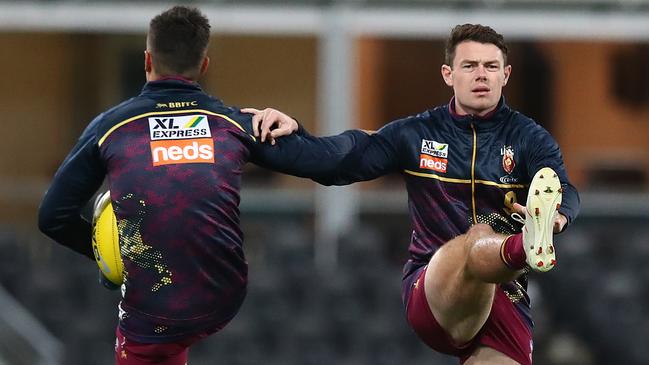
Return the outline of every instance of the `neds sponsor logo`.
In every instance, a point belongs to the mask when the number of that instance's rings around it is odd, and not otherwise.
[[[150,142],[153,164],[153,166],[158,166],[170,164],[197,163],[214,163],[214,151],[213,140],[210,138],[203,138],[201,139],[167,140],[153,141]]]

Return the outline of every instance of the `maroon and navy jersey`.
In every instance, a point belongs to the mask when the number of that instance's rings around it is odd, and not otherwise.
[[[576,189],[570,184],[559,147],[547,131],[531,119],[509,108],[502,98],[496,110],[484,118],[457,115],[452,109],[454,102],[413,116],[391,122],[373,134],[355,131],[336,136],[316,138],[303,133],[300,140],[280,141],[280,147],[313,158],[319,154],[336,157],[335,161],[310,177],[325,185],[341,185],[372,179],[390,173],[399,173],[404,178],[408,194],[412,233],[409,250],[411,259],[403,270],[406,278],[419,267],[428,263],[437,249],[455,237],[464,233],[475,223],[488,223],[495,231],[505,234],[513,234],[521,231],[522,226],[511,218],[512,206],[515,202],[525,205],[528,187],[535,173],[544,166],[550,167],[557,172],[563,187],[563,203],[559,211],[572,222],[578,214],[579,198]],[[513,298],[524,295],[525,278],[520,282],[502,285]]]
[[[319,155],[336,158],[308,177],[326,185],[342,185],[373,179],[389,173],[401,173],[407,187],[413,232],[409,251],[414,262],[426,264],[440,246],[457,236],[466,232],[475,223],[487,223],[496,231],[507,234],[519,233],[522,226],[511,218],[512,206],[515,202],[525,205],[527,197],[527,189],[535,173],[543,167],[550,167],[557,172],[563,187],[563,201],[560,211],[572,222],[579,211],[579,195],[569,181],[558,144],[547,131],[531,119],[509,108],[502,99],[494,112],[483,118],[472,116],[459,116],[452,111],[453,102],[413,116],[391,122],[375,133],[352,131],[336,136],[317,138],[303,132],[299,140],[280,141],[280,148],[312,159]]]
[[[272,146],[256,142],[251,129],[251,117],[204,93],[197,84],[178,79],[166,79],[145,84],[141,94],[103,113],[90,123],[57,172],[40,208],[39,227],[56,241],[92,258],[90,223],[81,218],[80,212],[106,178],[117,222],[125,280],[122,301],[120,305],[121,329],[131,339],[146,342],[167,341],[227,322],[236,314],[246,293],[247,265],[243,251],[238,207],[242,168],[249,161],[274,169],[295,174],[311,171],[309,162],[280,156]]]

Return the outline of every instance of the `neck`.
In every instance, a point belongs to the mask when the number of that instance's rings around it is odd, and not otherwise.
[[[157,81],[162,80],[171,79],[180,80],[188,82],[195,82],[197,81],[192,78],[190,78],[183,75],[160,75],[155,72],[156,71],[152,71],[148,73],[147,72],[146,78],[147,82]]]
[[[480,110],[475,110],[470,108],[466,108],[461,105],[455,97],[454,99],[454,103],[452,103],[453,108],[455,113],[460,116],[473,115],[479,117],[484,117],[489,115],[493,113],[496,108],[497,108],[498,104],[492,106],[486,109]]]
[[[497,111],[500,104],[500,102],[488,109],[479,111],[468,109],[463,108],[457,101],[455,97],[453,97],[448,105],[450,113],[456,117],[463,117],[471,115],[479,119],[487,119],[494,115]]]

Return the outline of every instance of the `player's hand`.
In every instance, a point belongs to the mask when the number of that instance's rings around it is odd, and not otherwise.
[[[295,120],[289,116],[275,109],[267,108],[260,110],[253,108],[244,108],[240,110],[245,113],[249,113],[253,114],[252,124],[253,132],[255,137],[260,137],[262,143],[268,139],[273,146],[276,142],[275,139],[280,137],[289,135],[298,130],[299,126]]]
[[[561,232],[567,223],[567,219],[562,213],[557,213],[555,217],[553,232],[557,233]],[[514,203],[512,207],[513,211],[519,214],[525,218],[527,211],[526,207],[518,203]]]

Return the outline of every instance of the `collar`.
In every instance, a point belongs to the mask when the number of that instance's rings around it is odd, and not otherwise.
[[[506,103],[504,96],[501,96],[496,108],[485,116],[478,116],[470,114],[466,115],[458,115],[455,109],[455,96],[451,99],[447,107],[452,120],[460,127],[467,129],[471,129],[472,124],[476,130],[485,130],[493,128],[505,120],[507,115],[512,111]]]
[[[144,86],[142,90],[143,94],[165,90],[174,89],[186,91],[187,90],[202,91],[200,85],[196,82],[183,78],[179,76],[169,76],[171,77],[166,77],[153,81],[147,82]]]

